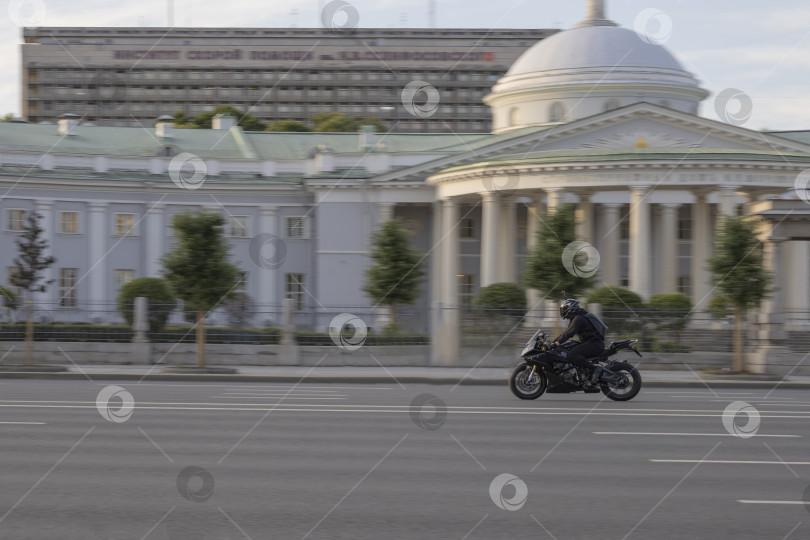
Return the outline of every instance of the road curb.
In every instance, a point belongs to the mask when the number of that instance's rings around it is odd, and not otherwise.
[[[508,378],[498,379],[477,379],[473,377],[462,378],[447,376],[417,376],[413,375],[393,376],[358,376],[346,375],[334,376],[312,375],[304,377],[284,375],[208,374],[180,374],[158,373],[145,375],[114,373],[98,373],[91,375],[75,372],[0,372],[0,379],[40,379],[63,380],[118,381],[224,382],[241,383],[312,383],[375,384],[423,384],[446,385],[475,385],[506,386]],[[644,381],[644,388],[691,388],[714,389],[757,389],[810,389],[810,382],[781,381],[704,380],[706,381]]]

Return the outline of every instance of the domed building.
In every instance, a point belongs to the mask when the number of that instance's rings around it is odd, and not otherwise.
[[[810,132],[769,133],[747,129],[731,114],[727,124],[698,116],[699,106],[709,95],[666,49],[606,19],[603,1],[590,0],[584,23],[540,41],[522,55],[484,100],[493,111],[493,134],[266,133],[241,131],[233,118],[216,118],[212,129],[174,129],[169,118],[160,118],[155,129],[82,126],[74,115],[63,115],[58,126],[0,122],[0,208],[6,228],[0,233],[0,253],[12,253],[26,212],[37,211],[57,262],[47,273],[56,284],[36,301],[57,320],[115,320],[116,291],[130,278],[161,275],[161,258],[173,244],[172,215],[205,208],[225,214],[232,258],[244,271],[242,289],[257,304],[252,324],[279,324],[283,299],[292,300],[295,323],[314,330],[325,331],[337,313],[354,312],[372,327],[385,323],[380,311],[362,293],[373,233],[381,223],[395,217],[403,219],[415,247],[427,253],[428,276],[423,295],[412,310],[412,320],[433,335],[432,362],[450,366],[459,360],[459,314],[482,287],[498,282],[518,282],[544,213],[565,203],[574,205],[579,236],[599,252],[598,284],[628,287],[646,299],[655,293],[684,292],[701,312],[713,295],[706,264],[719,219],[740,213],[742,205],[789,192],[810,164]],[[807,214],[766,201],[753,208],[774,227],[766,239],[767,261],[781,285],[761,315],[765,342],[776,346],[784,326],[780,314],[795,313],[795,325],[806,324],[810,303],[809,254],[806,235],[778,228]],[[545,306],[538,294],[530,291],[529,324],[541,324],[553,305]],[[429,114],[429,108],[403,103],[414,115]],[[0,282],[7,283],[11,261],[0,268]]]

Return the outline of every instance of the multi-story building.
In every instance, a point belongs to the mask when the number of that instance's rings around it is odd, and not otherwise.
[[[25,29],[22,50],[22,116],[31,122],[54,121],[60,114],[73,113],[100,126],[151,126],[157,117],[180,110],[190,117],[227,103],[266,121],[289,119],[304,122],[316,113],[338,111],[354,117],[377,117],[397,132],[489,132],[492,118],[482,98],[518,57],[538,41],[556,32],[551,30],[418,29],[356,29],[350,32],[325,29],[285,28],[38,28]],[[411,114],[409,101],[416,101],[420,115]]]

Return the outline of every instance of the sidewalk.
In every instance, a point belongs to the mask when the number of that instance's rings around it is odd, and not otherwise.
[[[106,381],[111,380],[136,381],[250,382],[261,383],[340,383],[392,384],[506,385],[512,368],[374,367],[243,366],[237,368],[235,374],[209,373],[195,373],[193,368],[176,368],[168,372],[166,366],[158,365],[148,366],[94,365],[67,365],[67,372],[32,371],[0,371],[0,379],[25,378]],[[774,377],[752,376],[730,376],[726,378],[703,378],[691,371],[666,371],[641,369],[643,385],[648,388],[752,388],[771,389],[775,387],[786,389],[810,389],[810,377],[804,376]]]

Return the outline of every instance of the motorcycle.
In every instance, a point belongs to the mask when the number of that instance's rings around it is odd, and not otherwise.
[[[641,389],[642,381],[639,371],[632,365],[626,362],[608,359],[620,351],[629,349],[641,357],[641,353],[633,346],[638,340],[629,340],[613,341],[600,355],[589,359],[599,372],[597,382],[592,384],[587,376],[579,369],[567,360],[568,351],[580,343],[576,340],[570,340],[559,346],[555,347],[545,340],[546,335],[542,330],[538,330],[527,343],[520,355],[521,362],[513,371],[509,380],[509,388],[517,398],[529,400],[539,398],[544,392],[555,393],[571,393],[581,391],[588,393],[602,393],[609,398],[616,401],[627,401],[635,397]]]

